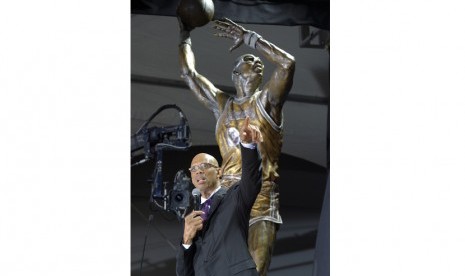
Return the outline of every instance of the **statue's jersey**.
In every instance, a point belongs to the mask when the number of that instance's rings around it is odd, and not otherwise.
[[[223,110],[218,117],[216,128],[216,138],[222,158],[222,162],[223,176],[221,180],[221,185],[228,188],[239,180],[241,176],[241,166],[240,141],[239,131],[246,117],[249,117],[250,124],[258,126],[263,136],[263,142],[257,145],[262,157],[263,182],[261,190],[255,202],[251,212],[250,225],[259,220],[268,220],[278,223],[283,223],[279,211],[279,192],[276,182],[279,176],[277,172],[279,156],[281,151],[283,135],[282,124],[278,126],[266,112],[259,99],[260,92],[256,92],[253,96],[239,99],[230,98],[226,103]]]

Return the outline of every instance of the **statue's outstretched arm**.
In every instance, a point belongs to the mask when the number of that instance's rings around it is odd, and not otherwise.
[[[190,30],[186,30],[186,29],[180,20],[180,33],[179,56],[179,60],[181,71],[181,76],[184,80],[190,89],[195,95],[199,101],[216,114],[214,115],[217,116],[221,109],[228,95],[226,94],[212,84],[208,79],[197,72],[195,66],[195,57],[192,49],[192,45],[190,35]]]

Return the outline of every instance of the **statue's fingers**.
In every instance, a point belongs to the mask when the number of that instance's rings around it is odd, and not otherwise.
[[[239,47],[243,42],[241,39],[240,41],[232,46],[229,50],[230,52]],[[232,36],[229,37],[234,39],[234,37]]]
[[[237,24],[228,18],[224,17],[226,18],[223,18],[223,21],[228,23],[234,26],[239,26]]]
[[[215,33],[214,36],[222,37],[231,38],[229,39],[234,39],[234,36],[230,35],[232,34],[222,33]]]
[[[213,28],[218,30],[225,31],[227,30],[227,27],[217,25],[213,25]]]
[[[220,20],[216,20],[213,22],[219,26],[226,27],[230,26],[230,24],[224,21]]]

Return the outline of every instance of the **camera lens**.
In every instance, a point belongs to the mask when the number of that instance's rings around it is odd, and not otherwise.
[[[182,201],[184,197],[183,196],[181,193],[179,193],[175,195],[174,199],[177,201]]]

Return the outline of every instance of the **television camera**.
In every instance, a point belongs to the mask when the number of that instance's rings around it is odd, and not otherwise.
[[[151,185],[150,201],[151,205],[166,211],[175,213],[179,218],[183,218],[190,204],[190,194],[189,189],[191,181],[189,177],[181,169],[176,173],[172,190],[168,191],[167,186],[167,182],[163,182],[162,168],[163,162],[163,152],[166,150],[186,150],[191,146],[190,137],[190,130],[187,119],[181,109],[175,105],[164,105],[151,115],[131,138],[131,159],[135,157],[137,151],[143,150],[144,156],[141,161],[133,162],[131,166],[135,166],[151,160],[155,161],[155,166],[153,176],[149,181]],[[148,127],[148,125],[158,114],[167,109],[175,109],[179,112],[180,120],[178,125],[159,127]]]

